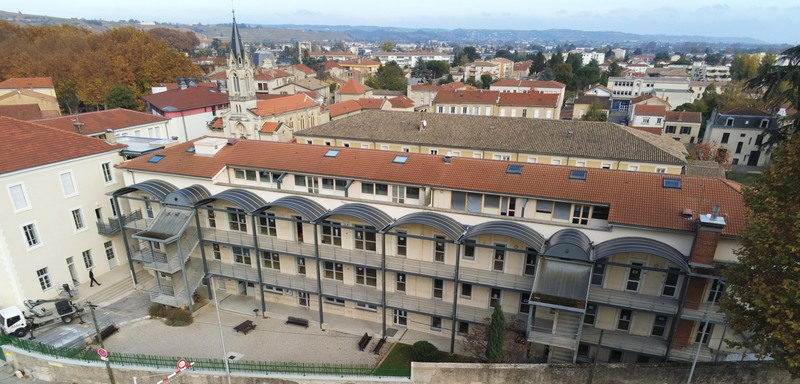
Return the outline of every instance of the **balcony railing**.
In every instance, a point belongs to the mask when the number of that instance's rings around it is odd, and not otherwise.
[[[150,293],[150,299],[151,301],[175,307],[180,307],[188,305],[191,296],[187,294],[182,274],[175,274],[171,280],[171,285],[155,285]],[[203,276],[202,266],[201,266],[199,260],[196,263],[188,264],[186,270],[189,288],[192,294],[201,283]]]
[[[151,249],[145,242],[140,250],[133,251],[131,255],[133,260],[142,262],[145,268],[168,273],[175,273],[181,270],[181,257],[185,263],[198,245],[198,241],[196,231],[194,227],[190,227],[179,240],[181,255],[177,255],[177,247],[170,245],[163,245],[161,246],[176,250],[170,253],[164,250]]]
[[[120,224],[118,218],[108,218],[104,221],[99,219],[96,223],[99,234],[106,235],[112,235],[118,233],[120,230]],[[142,214],[140,210],[136,210],[122,217],[123,223],[138,220],[142,218]]]
[[[712,323],[721,324],[725,323],[725,315],[720,309],[718,305],[706,302],[699,304],[698,309],[684,307],[681,316],[682,319],[698,321],[705,321],[707,315],[707,320]]]
[[[616,307],[637,309],[647,311],[668,314],[677,314],[678,300],[666,297],[641,294],[641,293],[602,288],[592,285],[589,290],[589,301]]]

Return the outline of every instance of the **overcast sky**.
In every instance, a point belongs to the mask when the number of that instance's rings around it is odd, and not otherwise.
[[[309,0],[295,1],[233,0],[240,22],[259,24],[298,24],[365,25],[412,27],[506,29],[544,29],[559,28],[613,31],[648,34],[723,36],[746,36],[773,43],[800,43],[800,28],[796,22],[800,12],[800,0],[692,0],[640,1],[613,3],[601,0],[523,0],[499,2],[470,0],[410,0],[388,1],[364,0]],[[230,21],[230,2],[217,0],[164,1],[158,0],[3,0],[0,10],[63,17],[100,18],[108,20],[132,19],[165,22],[194,23],[220,23]]]

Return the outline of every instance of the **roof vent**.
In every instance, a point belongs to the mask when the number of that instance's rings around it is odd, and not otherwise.
[[[574,133],[574,131],[572,130],[568,130],[567,133],[567,135],[573,135]]]
[[[213,157],[223,148],[230,143],[226,138],[207,137],[194,142],[195,155],[202,156]]]
[[[694,210],[693,210],[690,208],[685,208],[681,213],[681,217],[688,220],[692,220],[694,216]]]
[[[85,125],[85,124],[81,122],[76,119],[75,121],[74,119],[73,125],[76,133],[83,134],[83,129]]]
[[[448,164],[452,162],[452,155],[449,151],[444,157],[444,163]]]
[[[491,129],[495,129],[497,127],[495,125],[491,125],[487,128]]]

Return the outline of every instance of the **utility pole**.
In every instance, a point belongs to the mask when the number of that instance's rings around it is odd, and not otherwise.
[[[100,330],[96,317],[95,310],[97,306],[88,301],[85,304],[89,307],[96,333],[96,339],[102,349],[105,349],[102,336]],[[110,360],[108,358],[104,358],[105,362],[106,368],[108,375],[110,384],[115,384],[115,380],[113,374],[110,364]]]
[[[223,359],[226,372],[227,379],[227,383],[231,384],[231,377],[230,370],[227,353],[224,340],[223,329],[222,327],[220,313],[218,300],[214,282],[216,277],[214,276],[209,278],[213,294],[217,317],[221,344],[223,352]]]

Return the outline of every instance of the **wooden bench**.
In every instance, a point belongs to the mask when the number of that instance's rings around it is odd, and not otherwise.
[[[246,335],[249,331],[253,330],[257,327],[256,326],[251,320],[247,320],[234,327],[234,331],[242,333]]]
[[[368,335],[369,334],[365,332],[365,334],[363,335],[358,343],[358,347],[360,351],[363,351],[369,343],[371,341],[372,337]]]
[[[307,328],[310,322],[306,319],[290,316],[287,319],[286,324],[291,324],[301,326]]]
[[[380,351],[382,347],[386,342],[386,337],[382,337],[384,338],[381,338],[373,349],[372,352],[375,354],[380,354]]]

